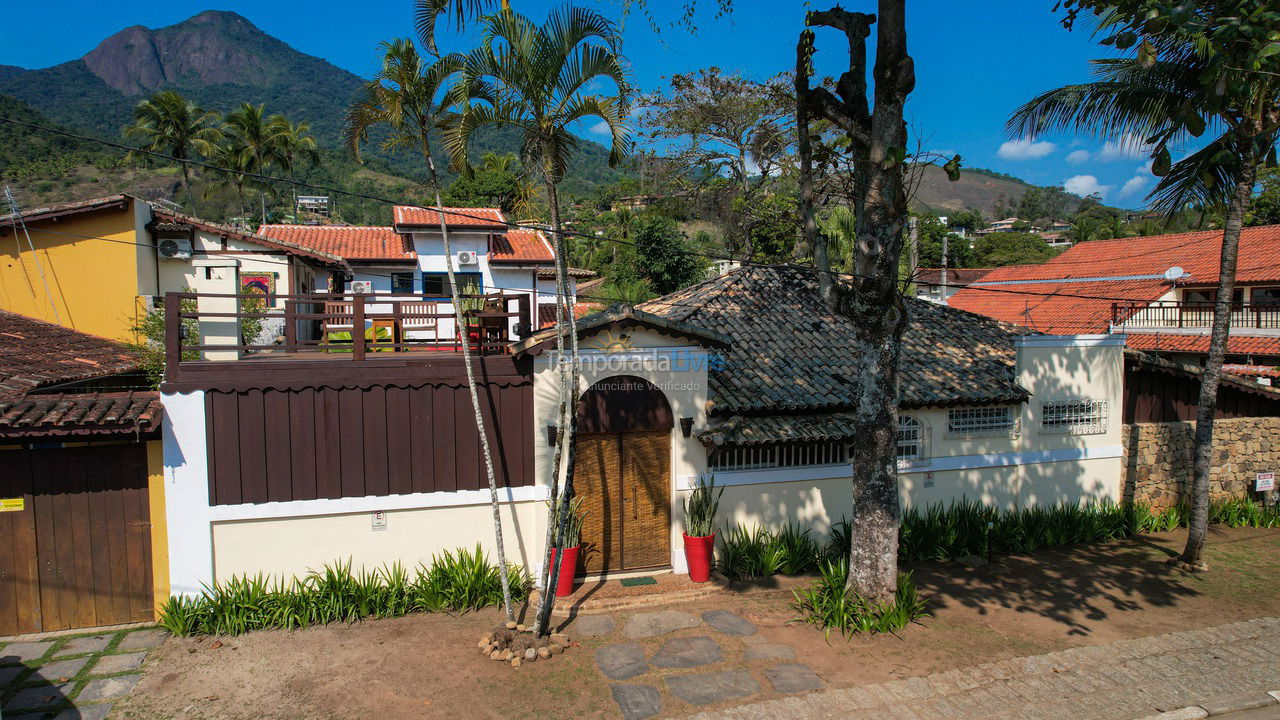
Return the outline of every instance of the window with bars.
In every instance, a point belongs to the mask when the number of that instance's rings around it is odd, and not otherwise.
[[[925,458],[925,451],[926,437],[925,426],[916,418],[906,415],[899,415],[896,445],[896,454],[899,465],[909,465]]]
[[[948,411],[948,434],[953,436],[968,437],[1009,435],[1016,434],[1017,430],[1012,408],[1007,406],[996,406],[992,407],[973,407],[953,408]]]
[[[1042,405],[1041,431],[1045,433],[1086,434],[1096,434],[1106,432],[1108,408],[1106,400],[1069,400],[1065,401],[1046,401]]]
[[[711,470],[728,471],[841,464],[849,461],[845,442],[826,442],[822,443],[793,443],[745,446],[727,446],[719,448],[710,459]]]

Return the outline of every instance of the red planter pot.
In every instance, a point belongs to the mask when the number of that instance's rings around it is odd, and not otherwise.
[[[556,597],[565,597],[573,593],[576,568],[580,545],[564,549],[562,558],[559,558],[560,564],[560,572],[557,583],[556,592]],[[558,560],[559,549],[552,548],[551,561],[554,565]]]
[[[714,533],[708,536],[696,537],[683,534],[684,547],[690,580],[694,582],[707,582],[710,578],[710,572],[713,565],[714,548],[716,535]]]

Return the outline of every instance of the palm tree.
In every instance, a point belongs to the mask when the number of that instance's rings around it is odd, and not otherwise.
[[[819,225],[821,231],[827,239],[830,262],[840,272],[847,272],[852,268],[856,239],[856,219],[852,210],[845,206],[835,206]]]
[[[246,203],[244,191],[248,179],[245,173],[244,160],[237,147],[227,142],[222,142],[215,145],[208,156],[219,169],[213,181],[205,187],[204,196],[207,200],[214,192],[226,188],[233,189],[238,200],[239,215],[243,217],[246,213]]]
[[[590,117],[605,122],[611,134],[610,165],[616,165],[631,150],[630,131],[624,120],[631,90],[618,48],[622,37],[612,22],[594,10],[565,6],[553,11],[540,28],[527,18],[508,9],[484,18],[482,45],[466,55],[461,81],[451,94],[462,110],[451,119],[444,138],[453,163],[468,172],[468,143],[478,129],[492,124],[515,127],[522,135],[521,161],[525,168],[538,172],[545,184],[555,247],[557,286],[556,319],[558,356],[564,358],[565,337],[569,344],[568,362],[561,363],[560,390],[560,424],[553,466],[552,509],[536,627],[540,633],[546,630],[560,564],[549,570],[552,533],[562,526],[572,498],[574,457],[573,451],[578,383],[576,322],[567,283],[565,240],[562,235],[557,186],[578,143],[569,128]],[[611,96],[588,94],[587,85],[600,79],[612,82],[617,92]],[[557,505],[557,482],[563,474],[564,486]]]
[[[414,0],[414,15],[416,28],[423,46],[433,55],[439,55],[435,39],[435,30],[440,16],[450,16],[458,30],[464,29],[467,21],[484,15],[498,5],[502,11],[510,11],[509,0],[501,0],[500,4],[491,0]]]
[[[483,169],[487,171],[500,172],[515,172],[517,159],[515,155],[511,153],[507,153],[500,156],[493,152],[487,152],[482,155],[481,160]]]
[[[209,155],[222,136],[220,130],[214,126],[218,117],[217,112],[207,111],[188,101],[179,92],[168,90],[159,92],[135,106],[133,123],[124,129],[125,138],[142,140],[147,150],[165,153],[178,160],[182,173],[182,182],[194,214],[198,211],[190,183],[188,160],[193,154]]]
[[[1111,2],[1080,2],[1099,13],[1105,42],[1122,49],[1138,48],[1124,57],[1093,61],[1095,81],[1045,92],[1018,109],[1007,124],[1010,131],[1024,137],[1048,130],[1080,129],[1111,138],[1144,140],[1151,149],[1153,173],[1162,178],[1148,198],[1152,207],[1169,216],[1191,206],[1226,208],[1220,259],[1220,274],[1208,357],[1203,371],[1197,412],[1191,524],[1187,544],[1177,562],[1188,568],[1203,569],[1202,552],[1207,532],[1212,439],[1217,393],[1227,342],[1241,228],[1260,165],[1274,158],[1280,123],[1280,61],[1265,23],[1259,24],[1259,0],[1224,0],[1213,3],[1184,4],[1181,15],[1167,16],[1132,1],[1120,13]],[[1171,161],[1170,147],[1204,134],[1213,131],[1204,147],[1175,163]]]
[[[390,132],[383,144],[385,151],[408,147],[418,149],[427,163],[436,205],[439,210],[443,249],[446,258],[452,258],[448,227],[441,198],[439,178],[431,152],[431,135],[445,108],[437,99],[449,78],[461,69],[461,60],[456,56],[445,56],[428,65],[409,39],[398,39],[382,43],[384,54],[381,70],[364,87],[359,98],[347,113],[345,133],[346,144],[359,161],[361,145],[367,140],[369,130],[376,126],[385,126]],[[479,433],[490,493],[497,553],[505,610],[509,620],[514,619],[495,476],[488,436],[482,414],[471,355],[462,299],[452,261],[446,263],[456,330],[459,337],[476,426]]]
[[[223,124],[223,131],[228,146],[227,153],[239,161],[233,166],[249,174],[262,175],[273,169],[292,168],[295,154],[300,150],[299,146],[309,141],[314,152],[314,139],[288,136],[294,127],[281,115],[266,116],[264,104],[254,105],[245,101],[240,107],[226,115]],[[249,180],[257,188],[260,202],[261,222],[266,224],[266,208],[265,197],[270,185],[259,178]],[[307,126],[301,123],[299,127],[305,133]]]
[[[1081,216],[1076,219],[1070,233],[1074,243],[1081,243],[1095,240],[1102,239],[1105,230],[1098,219],[1088,216]]]

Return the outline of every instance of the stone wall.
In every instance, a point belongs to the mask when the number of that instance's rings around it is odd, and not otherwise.
[[[1122,479],[1125,499],[1148,503],[1157,509],[1176,505],[1184,498],[1188,498],[1193,471],[1193,452],[1194,422],[1128,424],[1123,427],[1123,440],[1126,451],[1126,461]],[[1280,417],[1249,417],[1216,420],[1214,424],[1214,443],[1210,493],[1211,500],[1241,496],[1252,490],[1256,473],[1280,471]]]

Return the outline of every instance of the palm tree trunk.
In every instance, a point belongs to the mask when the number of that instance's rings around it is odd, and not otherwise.
[[[188,196],[191,207],[191,215],[198,215],[198,209],[191,186],[189,178],[189,168],[186,162],[180,160],[180,165],[182,173],[182,184]]]
[[[547,170],[547,192],[552,220],[552,230],[554,238],[557,292],[557,331],[561,336],[567,332],[569,343],[569,354],[567,359],[560,354],[561,388],[561,417],[560,430],[557,435],[555,474],[564,476],[564,485],[557,502],[550,509],[548,524],[554,526],[558,545],[565,541],[564,529],[573,497],[573,478],[575,461],[574,438],[576,433],[577,401],[579,388],[578,341],[576,333],[576,316],[568,289],[566,256],[561,228],[557,188]],[[550,570],[547,585],[542,593],[536,626],[541,634],[547,632],[561,569],[559,561]],[[549,544],[546,552],[548,565],[551,548]]]
[[[503,595],[504,609],[509,622],[515,619],[511,596],[507,559],[505,552],[500,507],[489,441],[482,413],[470,351],[469,339],[465,324],[453,262],[449,235],[440,192],[438,175],[428,145],[424,140],[423,151],[429,167],[436,206],[439,211],[446,270],[450,285],[451,298],[454,311],[455,330],[459,338],[476,425],[480,438],[492,508],[497,558]]]
[[[1220,272],[1208,356],[1202,375],[1195,432],[1191,514],[1187,542],[1182,554],[1173,561],[1187,569],[1206,570],[1202,557],[1207,532],[1210,501],[1209,494],[1214,423],[1219,385],[1228,342],[1240,236],[1245,212],[1251,198],[1256,177],[1256,155],[1251,138],[1241,143],[1239,155],[1243,171],[1235,187],[1226,214],[1220,258]]]

